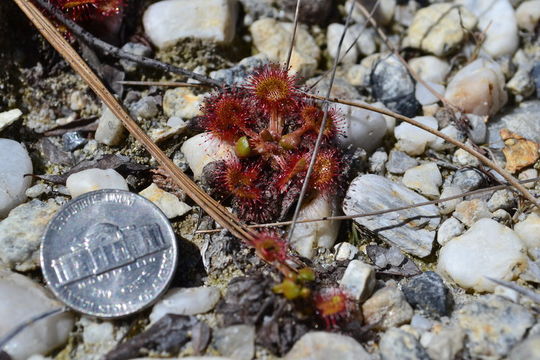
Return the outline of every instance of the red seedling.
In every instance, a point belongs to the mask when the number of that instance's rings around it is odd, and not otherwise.
[[[65,14],[72,20],[77,22],[104,17],[106,17],[119,14],[123,5],[123,0],[51,0],[51,3]]]
[[[287,244],[277,233],[269,231],[263,231],[258,233],[254,241],[253,239],[252,246],[254,247],[261,258],[269,263],[277,262],[282,263],[286,260],[287,256]]]
[[[344,291],[338,288],[324,288],[314,296],[314,304],[318,314],[324,320],[327,330],[336,327],[338,321],[349,316],[354,308],[353,303]]]
[[[248,107],[241,93],[237,91],[231,92],[218,93],[206,99],[203,105],[202,111],[204,115],[202,120],[205,128],[218,138],[228,143],[232,144],[244,135],[249,119],[249,112]]]

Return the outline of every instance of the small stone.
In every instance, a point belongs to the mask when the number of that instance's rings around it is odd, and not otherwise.
[[[377,37],[375,30],[372,28],[367,28],[366,29],[364,25],[356,24],[351,27],[352,34],[355,34],[355,38],[358,37],[356,44],[357,49],[361,55],[368,56],[376,53],[377,49],[376,37]]]
[[[465,228],[463,224],[460,221],[453,217],[450,217],[442,223],[437,232],[437,242],[442,246],[448,243],[448,241],[460,235],[464,232]]]
[[[36,198],[51,191],[51,186],[44,183],[39,183],[32,186],[26,190],[25,194],[30,198]]]
[[[337,98],[347,100],[351,100],[355,102],[362,97],[361,96],[357,89],[346,81],[344,78],[336,77],[332,86],[330,96],[332,98]],[[330,85],[330,79],[327,77],[318,76],[310,79],[306,81],[306,87],[311,89],[315,93],[325,93],[328,89]],[[354,107],[355,110],[360,108]],[[346,113],[348,110],[343,111]],[[340,106],[337,103],[336,106]]]
[[[464,67],[455,74],[446,88],[445,97],[449,102],[457,106],[467,113],[472,113],[478,115],[494,115],[504,106],[507,100],[507,95],[504,89],[505,85],[505,80],[500,66],[493,61],[480,58]]]
[[[466,289],[471,289],[481,292],[492,292],[496,285],[485,277],[508,281],[511,280],[522,272],[527,261],[525,253],[525,248],[520,238],[515,232],[491,219],[480,219],[469,230],[462,235],[451,240],[441,248],[437,266],[438,272],[453,280],[460,286]]]
[[[81,132],[80,132],[74,131],[76,132],[67,132],[62,135],[62,141],[64,150],[71,152],[83,146],[87,143],[87,139],[82,136]]]
[[[202,133],[185,140],[181,148],[181,151],[193,173],[195,180],[200,180],[204,166],[205,166],[211,162],[226,159],[231,156],[235,156],[233,147],[226,143],[214,137],[209,133]]]
[[[408,30],[407,38],[404,40],[408,46],[418,48],[438,56],[442,56],[447,55],[459,48],[468,32],[472,30],[476,24],[476,17],[465,9],[455,7],[453,4],[447,3],[441,4],[433,4],[416,12],[413,21]]]
[[[487,219],[491,218],[493,214],[489,210],[487,206],[486,202],[480,199],[475,199],[467,201],[463,201],[457,205],[453,216],[459,220],[464,224],[469,227],[481,219],[487,218]]]
[[[489,146],[495,148],[504,148],[504,143],[500,136],[500,130],[506,128],[512,132],[524,137],[537,143],[540,143],[540,100],[533,100],[529,101],[525,101],[515,108],[506,113],[494,118],[488,125],[488,130]]]
[[[446,201],[439,203],[440,213],[445,215],[454,212],[456,207],[464,198],[457,198],[455,199]],[[464,192],[459,186],[449,185],[445,185],[442,192],[440,196],[441,199],[448,198],[459,195]]]
[[[540,0],[530,0],[521,3],[516,11],[516,17],[519,28],[525,30],[529,32],[533,32],[540,20]]]
[[[214,41],[220,43],[229,43],[234,39],[238,8],[235,1],[229,0],[202,0],[194,2],[190,0],[164,0],[150,5],[146,10],[143,16],[143,23],[145,32],[154,45],[160,48],[165,48],[174,44],[181,39],[193,37],[198,39]]]
[[[452,177],[451,184],[452,185],[461,189],[462,192],[470,191],[475,190],[481,187],[486,181],[485,175],[478,170],[474,168],[464,168],[456,171]]]
[[[313,1],[306,2],[302,4],[299,9],[298,20],[300,23],[304,23],[312,25],[317,25],[321,26],[325,25],[328,18],[333,12],[335,4],[332,0],[311,0]],[[294,18],[296,6],[296,0],[277,0],[277,4],[279,8],[283,7],[290,18]]]
[[[230,68],[217,70],[210,73],[210,77],[219,81],[225,82],[230,85],[237,84],[244,84],[249,78],[249,74],[253,73],[257,69],[262,67],[270,62],[268,56],[262,53],[260,53],[253,56],[247,57],[243,59],[237,64]]]
[[[377,175],[382,175],[384,174],[385,164],[388,158],[386,151],[382,150],[373,153],[371,157],[369,159],[369,163],[370,173],[379,174]]]
[[[426,350],[431,359],[444,360],[454,360],[459,352],[463,349],[465,333],[459,326],[453,325],[448,326],[437,326],[430,332],[422,334],[420,341]]]
[[[466,117],[469,121],[471,127],[468,132],[469,137],[472,142],[478,145],[484,144],[486,141],[487,131],[487,127],[485,121],[485,117],[480,116],[473,114],[467,114]]]
[[[340,222],[336,220],[327,220],[315,222],[300,223],[295,226],[295,230],[290,241],[290,246],[302,256],[311,259],[315,254],[317,248],[331,249],[336,241],[340,226]],[[301,207],[298,216],[298,220],[311,219],[316,219],[333,216],[337,215],[337,202],[335,198],[330,198],[326,196],[319,195]]]
[[[439,196],[439,188],[442,184],[442,176],[436,164],[436,163],[431,162],[429,163],[423,164],[407,170],[404,175],[402,181],[405,186],[418,191],[429,198],[434,198]]]
[[[335,259],[338,261],[352,260],[356,255],[359,251],[357,247],[347,242],[342,242],[334,246]]]
[[[423,57],[414,58],[408,61],[411,67],[422,80],[438,84],[443,84],[446,80],[447,75],[450,71],[450,66],[447,61],[437,57],[433,56],[421,56]]]
[[[500,209],[509,210],[513,209],[516,205],[516,198],[513,192],[504,188],[503,190],[499,190],[493,193],[487,204],[489,211],[493,212]]]
[[[531,76],[531,67],[520,67],[516,72],[513,77],[509,80],[506,86],[509,91],[516,95],[516,100],[519,101],[523,99],[523,97],[527,97],[533,94],[535,90],[535,86],[533,78]]]
[[[371,355],[355,340],[351,337],[335,333],[315,331],[304,335],[296,342],[292,348],[282,360],[326,360],[330,359],[351,360],[372,360]]]
[[[131,112],[136,118],[149,119],[153,118],[157,115],[159,111],[157,106],[158,105],[154,97],[148,96],[142,98],[136,102],[131,106]]]
[[[154,306],[149,317],[152,324],[167,314],[188,315],[192,315],[205,313],[211,310],[215,307],[221,296],[219,290],[215,287],[195,287],[193,288],[174,288],[169,290]]]
[[[28,319],[48,311],[54,310],[63,306],[50,295],[46,289],[26,277],[19,274],[0,270],[0,339]],[[73,316],[69,313],[63,313],[47,317],[27,327],[2,348],[14,360],[25,360],[35,354],[45,355],[67,341],[74,324]]]
[[[434,140],[428,143],[429,147],[434,150],[439,151],[443,151],[448,149],[452,149],[456,146],[452,144],[437,136]],[[463,142],[465,139],[460,131],[453,125],[448,125],[440,130],[440,132],[448,136],[453,139],[458,141]]]
[[[422,332],[428,331],[433,327],[434,323],[433,321],[425,317],[418,314],[416,314],[412,317],[411,321],[410,326],[417,330],[421,331]]]
[[[28,271],[33,270],[39,267],[39,253],[41,242],[41,237],[48,223],[58,210],[59,206],[52,200],[45,202],[37,200],[32,200],[13,209],[7,218],[0,222],[0,267],[5,267],[19,271]]]
[[[362,313],[363,313],[366,325],[372,325],[374,329],[385,330],[408,323],[411,319],[413,315],[413,310],[407,302],[405,297],[401,291],[394,286],[387,286],[375,292],[372,297],[367,300],[362,306]]]
[[[22,115],[22,111],[18,109],[13,109],[8,111],[2,112],[0,114],[0,132],[19,119]]]
[[[512,349],[507,358],[508,360],[512,360],[535,359],[540,353],[540,334],[535,334],[534,335],[530,335],[527,339],[517,345]]]
[[[474,156],[468,152],[460,148],[455,151],[455,152],[452,159],[452,162],[457,165],[465,167],[476,167],[480,165],[481,165],[480,161]]]
[[[401,151],[393,150],[390,153],[389,158],[386,164],[387,171],[393,174],[401,174],[405,173],[408,169],[412,168],[418,165],[418,161],[405,153]]]
[[[339,283],[346,290],[348,295],[353,299],[361,302],[370,296],[375,286],[376,281],[373,267],[358,260],[352,260],[348,265],[342,278]]]
[[[394,136],[398,141],[396,145],[397,149],[405,152],[410,155],[419,155],[423,153],[428,144],[436,139],[436,136],[411,124],[404,122],[394,128]],[[436,130],[438,129],[438,125],[437,120],[433,117],[421,116],[423,117],[416,117],[413,119],[427,126]]]
[[[411,334],[401,329],[395,328],[391,328],[382,335],[379,346],[382,358],[386,360],[410,359],[419,360],[431,360],[426,351],[417,339]]]
[[[403,262],[404,259],[405,261],[405,257],[401,252],[398,247],[394,246],[391,246],[388,250],[385,255],[386,259],[390,265],[395,266],[400,266]]]
[[[178,117],[184,119],[190,119],[201,114],[200,108],[204,99],[204,95],[195,95],[189,88],[173,88],[175,89],[170,89],[165,92],[163,100],[163,110],[166,116],[171,117]]]
[[[124,137],[124,127],[122,123],[112,112],[108,107],[104,106],[102,112],[95,135],[95,139],[99,142],[110,146],[114,146],[119,145],[123,141]]]
[[[417,83],[415,89],[415,96],[418,101],[421,105],[428,105],[436,103],[439,101],[438,97],[431,92],[427,87],[420,83]],[[443,96],[445,91],[445,86],[431,82],[426,82],[435,92]]]
[[[371,231],[376,233],[385,241],[400,248],[401,250],[419,257],[424,257],[430,254],[435,234],[435,230],[439,223],[439,213],[436,206],[429,205],[392,213],[353,219],[356,223],[367,228]],[[376,175],[368,174],[357,177],[353,180],[347,192],[343,205],[343,210],[346,215],[360,214],[383,209],[405,206],[427,201],[427,199],[402,185]],[[403,219],[415,219],[404,224]]]
[[[415,97],[415,84],[407,69],[398,59],[395,55],[390,55],[379,60],[374,66],[371,75],[370,82],[374,97],[383,103],[387,108],[398,113],[411,117],[415,116],[420,109],[420,105]]]
[[[519,173],[518,178],[521,181],[525,181],[535,179],[538,177],[538,170],[533,168],[529,168]],[[529,188],[534,188],[537,181],[535,182],[529,182],[525,184],[524,183],[524,187]]]
[[[452,296],[441,278],[436,272],[428,271],[411,278],[402,285],[402,290],[406,298],[408,303],[414,307],[422,310],[430,316],[437,319],[443,316],[449,316],[451,312],[453,304]]]
[[[254,357],[255,351],[255,330],[254,326],[246,325],[235,325],[224,328],[215,330],[212,335],[214,340],[214,344],[219,353],[232,359],[243,360],[250,360]]]
[[[456,3],[463,5],[471,12],[478,17],[478,30],[485,34],[485,39],[481,45],[481,49],[486,52],[492,57],[496,58],[508,55],[512,55],[518,47],[519,42],[517,22],[512,4],[507,0],[499,0],[495,2],[491,0],[461,0]]]
[[[66,179],[66,185],[73,199],[74,198],[88,192],[103,189],[113,189],[128,190],[128,186],[126,181],[119,173],[112,169],[108,169],[104,170],[96,168],[92,168],[72,174]]]
[[[514,225],[514,230],[521,239],[527,248],[530,249],[540,248],[540,216],[536,213],[530,213],[526,219]]]
[[[253,38],[253,45],[262,53],[266,54],[272,62],[284,63],[287,59],[293,27],[293,23],[280,22],[274,19],[269,18],[266,18],[255,21],[249,28]],[[305,78],[311,77],[315,72],[320,55],[320,49],[314,39],[304,27],[299,26],[297,30],[295,45],[293,49],[291,60],[291,67],[295,73]]]
[[[498,359],[507,355],[514,346],[522,339],[526,332],[535,322],[534,317],[525,307],[513,303],[498,296],[492,296],[481,297],[481,298],[465,305],[457,312],[456,317],[458,324],[466,333],[468,340],[467,346],[472,358],[486,358]]]
[[[338,133],[338,140],[345,146],[352,145],[356,147],[360,147],[370,152],[380,146],[382,139],[386,133],[387,129],[386,121],[382,115],[365,109],[340,104],[335,107],[345,119],[337,123]]]
[[[140,43],[128,42],[123,45],[121,49],[126,52],[137,56],[148,57],[152,56],[152,49],[144,44]],[[127,60],[123,59],[118,60],[125,72],[133,72],[137,70],[138,64],[132,61]]]
[[[180,201],[178,197],[159,188],[156,184],[152,183],[151,185],[138,194],[146,198],[151,201],[158,206],[169,219],[181,216],[185,214],[191,210],[191,206],[187,205],[185,202]]]
[[[13,140],[0,138],[0,219],[6,216],[10,210],[25,201],[26,197],[25,192],[31,183],[31,177],[25,175],[34,173],[31,160],[25,147],[19,143]]]
[[[504,147],[502,151],[506,159],[506,168],[510,173],[514,173],[519,170],[532,165],[540,158],[539,152],[540,148],[540,144],[536,143],[506,129],[501,129],[500,134],[501,138],[504,142]]]
[[[341,46],[340,59],[341,63],[348,64],[355,64],[358,56],[358,51],[355,45],[356,38],[356,34],[349,28],[346,32]],[[334,60],[336,56],[338,48],[345,26],[342,24],[337,23],[333,23],[328,26],[327,31],[327,48],[330,55]],[[345,51],[350,50],[347,52]]]

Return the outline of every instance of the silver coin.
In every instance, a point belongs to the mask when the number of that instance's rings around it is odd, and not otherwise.
[[[104,318],[116,318],[134,313],[152,304],[167,288],[173,276],[177,260],[177,249],[174,232],[166,216],[150,201],[136,194],[120,190],[98,190],[80,196],[66,204],[50,222],[42,239],[41,256],[41,265],[44,276],[50,288],[57,297],[68,306],[75,310],[88,315]]]

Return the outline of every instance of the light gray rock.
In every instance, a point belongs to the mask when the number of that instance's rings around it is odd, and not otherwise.
[[[183,202],[176,196],[161,189],[153,182],[151,185],[143,190],[139,194],[151,201],[158,206],[169,219],[184,215],[186,213],[191,210],[191,206],[190,206]]]
[[[219,352],[221,354],[230,358],[240,360],[251,360],[255,353],[255,330],[254,326],[248,325],[235,325],[224,328],[218,329],[213,332],[213,339],[214,345]]]
[[[464,112],[479,115],[494,115],[504,106],[507,101],[507,95],[505,89],[505,79],[500,65],[493,61],[480,58],[460,69],[452,78],[448,84],[445,94],[445,98],[453,104],[461,108]],[[500,2],[507,1],[502,0]]]
[[[516,197],[514,193],[509,190],[504,189],[495,191],[488,201],[487,204],[489,211],[495,211],[500,209],[509,210],[516,206]]]
[[[394,128],[394,136],[398,141],[396,145],[397,149],[405,152],[410,155],[418,155],[422,154],[430,142],[436,141],[436,137],[437,136],[410,124],[404,122]],[[436,130],[438,129],[438,122],[434,117],[428,116],[420,116],[413,119],[426,126]]]
[[[460,221],[453,217],[450,217],[442,223],[437,232],[437,241],[442,247],[450,240],[460,235],[464,232],[465,228],[463,224]]]
[[[347,242],[341,242],[334,246],[335,258],[338,261],[351,260],[355,257],[358,252],[359,251],[357,247]]]
[[[372,294],[376,281],[375,276],[375,272],[372,266],[366,264],[359,260],[352,260],[348,265],[342,278],[340,281],[340,285],[346,290],[348,295],[357,301],[363,301]]]
[[[233,40],[235,33],[237,13],[238,11],[236,1],[230,0],[201,0],[194,2],[190,0],[165,0],[154,3],[147,8],[143,16],[143,24],[145,32],[155,46],[165,48],[172,45],[181,39],[190,37],[222,43],[229,43]]]
[[[48,223],[58,210],[59,206],[52,199],[47,202],[36,200],[20,205],[11,211],[8,217],[0,222],[0,267],[5,267],[19,271],[26,271],[33,270],[39,267],[39,253],[41,242],[41,237]]]
[[[32,174],[33,169],[31,160],[25,147],[19,143],[13,140],[0,138],[0,219],[8,215],[9,211],[26,200],[25,190],[31,185],[31,177],[25,177],[26,174]]]
[[[192,315],[205,313],[213,309],[221,297],[220,291],[215,287],[197,287],[193,288],[174,288],[169,290],[165,295],[153,308],[149,318],[152,324],[158,320],[163,316],[167,314]]]
[[[420,342],[427,352],[431,359],[444,360],[454,360],[456,356],[463,348],[464,344],[465,332],[457,325],[452,324],[447,326],[438,326],[431,331],[423,334],[420,340]]]
[[[433,56],[421,56],[423,57],[414,58],[409,60],[409,64],[413,70],[417,73],[419,77],[425,81],[427,81],[438,84],[444,84],[447,76],[450,71],[450,66],[447,61],[437,57]]]
[[[530,336],[524,341],[519,344],[512,349],[507,358],[509,360],[535,359],[540,353],[540,334],[535,334],[537,335]]]
[[[492,57],[496,58],[508,55],[512,55],[516,50],[519,44],[518,29],[515,13],[511,3],[507,0],[499,0],[495,1],[489,0],[461,0],[456,3],[464,5],[467,9],[478,17],[478,29],[484,33],[486,37],[482,44],[481,49],[486,52]]]
[[[345,33],[345,37],[341,46],[340,59],[341,63],[348,64],[355,64],[358,56],[358,50],[355,44],[356,36],[352,29],[348,29]],[[327,48],[330,55],[334,60],[336,56],[339,44],[341,37],[343,33],[344,25],[339,23],[333,23],[328,26],[327,31]]]
[[[370,171],[370,173],[374,173],[380,175],[384,175],[385,165],[386,162],[388,158],[388,154],[383,150],[377,150],[379,151],[375,151],[369,159]]]
[[[535,322],[534,317],[529,310],[522,306],[500,297],[492,295],[481,298],[465,305],[459,310],[455,316],[459,325],[466,333],[468,339],[467,346],[472,358],[483,358],[498,359],[507,355],[513,347],[519,343],[527,331]]]
[[[131,111],[132,115],[137,118],[148,119],[154,118],[158,114],[159,110],[158,109],[158,105],[154,97],[147,96],[142,98],[133,104],[131,106]]]
[[[481,219],[487,218],[488,219],[492,218],[493,214],[489,210],[487,206],[486,202],[480,199],[472,199],[474,200],[463,201],[457,205],[453,216],[459,220],[464,224],[469,227]]]
[[[530,213],[525,220],[519,222],[514,226],[514,230],[518,235],[527,247],[527,248],[531,250],[536,248],[540,248],[540,214],[536,213]]]
[[[405,173],[402,180],[403,184],[409,188],[418,191],[425,196],[429,198],[434,198],[439,196],[439,188],[442,184],[442,176],[435,162],[430,162],[408,169]]]
[[[204,95],[196,95],[188,88],[173,88],[175,89],[170,89],[165,92],[163,100],[163,110],[166,116],[171,117],[178,117],[184,119],[190,119],[201,114],[200,107],[204,99]]]
[[[113,189],[128,190],[128,185],[126,180],[116,171],[112,169],[106,169],[106,170],[95,168],[91,168],[70,175],[66,181],[66,186],[72,198],[74,198],[85,193],[102,189]]]
[[[453,212],[458,204],[462,201],[463,198],[458,198],[456,199],[450,200],[439,203],[440,213],[445,215]],[[443,198],[448,198],[459,195],[464,192],[459,186],[449,185],[445,185],[441,194],[439,198],[445,199]]]
[[[382,360],[431,360],[426,351],[417,339],[411,334],[401,329],[395,328],[391,328],[382,335],[379,346],[381,354]]]
[[[487,132],[487,126],[485,120],[484,122],[485,117],[472,114],[466,114],[466,116],[469,121],[471,128],[468,132],[469,137],[472,142],[478,145],[484,144],[486,142]]]
[[[464,168],[456,171],[452,177],[451,185],[460,188],[462,192],[474,190],[480,188],[485,180],[485,175],[478,170],[471,168]]]
[[[388,161],[386,164],[386,168],[388,172],[395,174],[401,174],[405,173],[408,169],[412,168],[418,165],[418,161],[414,158],[411,157],[404,152],[396,150],[391,150]]]
[[[351,360],[372,360],[371,356],[357,341],[350,337],[334,333],[318,331],[308,333],[304,335],[298,340],[290,351],[286,355],[282,360],[326,360],[330,359]]]
[[[141,43],[128,42],[122,46],[122,50],[135,55],[139,56],[148,57],[152,55],[152,49],[145,45]],[[125,72],[133,72],[137,70],[138,64],[134,62],[124,59],[120,59],[119,61]]]
[[[20,274],[0,270],[0,338],[28,319],[44,312],[59,308],[64,306],[50,295],[46,289]],[[13,360],[25,360],[35,354],[45,355],[66,342],[74,323],[73,316],[69,313],[62,313],[41,320],[27,327],[18,335],[6,344],[3,350],[9,354]]]
[[[421,83],[417,83],[415,89],[415,96],[418,101],[421,105],[429,105],[437,103],[439,100],[437,96],[429,89]],[[439,84],[431,82],[426,82],[428,86],[430,86],[434,91],[442,96],[445,91],[445,87]]]
[[[488,123],[488,139],[490,147],[499,148],[504,148],[504,143],[500,137],[499,132],[501,129],[506,128],[515,133],[528,139],[536,142],[540,142],[540,100],[530,100],[522,103],[517,107],[505,113],[495,117],[493,120]]]
[[[346,105],[339,104],[335,107],[345,118],[337,124],[339,142],[345,146],[352,145],[356,147],[360,147],[370,152],[377,148],[381,143],[382,139],[386,133],[387,129],[386,121],[382,115],[371,111]]]
[[[407,45],[424,50],[438,56],[444,56],[458,49],[469,31],[473,29],[477,22],[476,18],[472,13],[465,9],[456,7],[452,4],[448,3],[441,3],[428,6],[416,12],[412,23],[408,30],[407,37],[405,41]]]
[[[412,209],[369,217],[356,218],[355,222],[378,234],[383,240],[398,247],[404,251],[420,257],[424,257],[430,254],[435,234],[435,230],[440,222],[439,211],[436,206],[429,205]],[[409,205],[427,201],[424,197],[405,187],[380,176],[368,174],[360,176],[354,179],[349,188],[343,204],[344,213],[348,215],[371,212],[378,210]],[[415,219],[410,222],[406,219]]]
[[[113,146],[119,145],[123,141],[125,132],[124,127],[122,123],[111,111],[108,107],[104,106],[102,112],[95,135],[95,140],[106,145]]]
[[[480,219],[469,230],[462,235],[447,242],[440,250],[437,266],[437,272],[452,280],[465,289],[471,289],[481,292],[492,292],[495,288],[496,284],[485,277],[490,277],[495,279],[509,281],[516,277],[525,269],[527,262],[526,249],[521,239],[513,230],[490,219]]]
[[[242,59],[239,63],[232,67],[227,69],[221,69],[210,73],[210,77],[217,80],[222,81],[230,85],[237,84],[241,84],[245,83],[248,79],[250,74],[254,72],[257,69],[269,63],[270,61],[267,55],[261,53]]]
[[[375,329],[383,330],[409,323],[413,315],[413,308],[408,304],[404,295],[397,287],[390,285],[378,290],[367,300],[362,305],[362,311],[366,325],[373,325]]]
[[[22,111],[19,109],[11,109],[13,110],[5,111],[0,113],[0,131],[2,131],[3,130],[16,121],[22,116]]]
[[[453,163],[460,166],[467,167],[475,167],[480,165],[481,164],[479,160],[468,152],[460,148],[454,152],[454,154],[452,160]]]

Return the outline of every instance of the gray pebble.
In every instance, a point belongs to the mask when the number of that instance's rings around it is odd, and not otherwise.
[[[402,290],[409,304],[416,308],[420,309],[432,317],[437,319],[443,316],[448,316],[452,310],[453,301],[449,290],[444,283],[441,277],[436,272],[428,271],[411,278],[402,285]]]
[[[405,152],[395,150],[391,150],[386,166],[387,171],[394,174],[403,174],[407,170],[418,165],[418,161],[405,153]]]
[[[415,337],[411,334],[403,330],[396,328],[392,328],[382,335],[379,346],[380,346],[381,355],[383,360],[431,360],[426,351]]]

